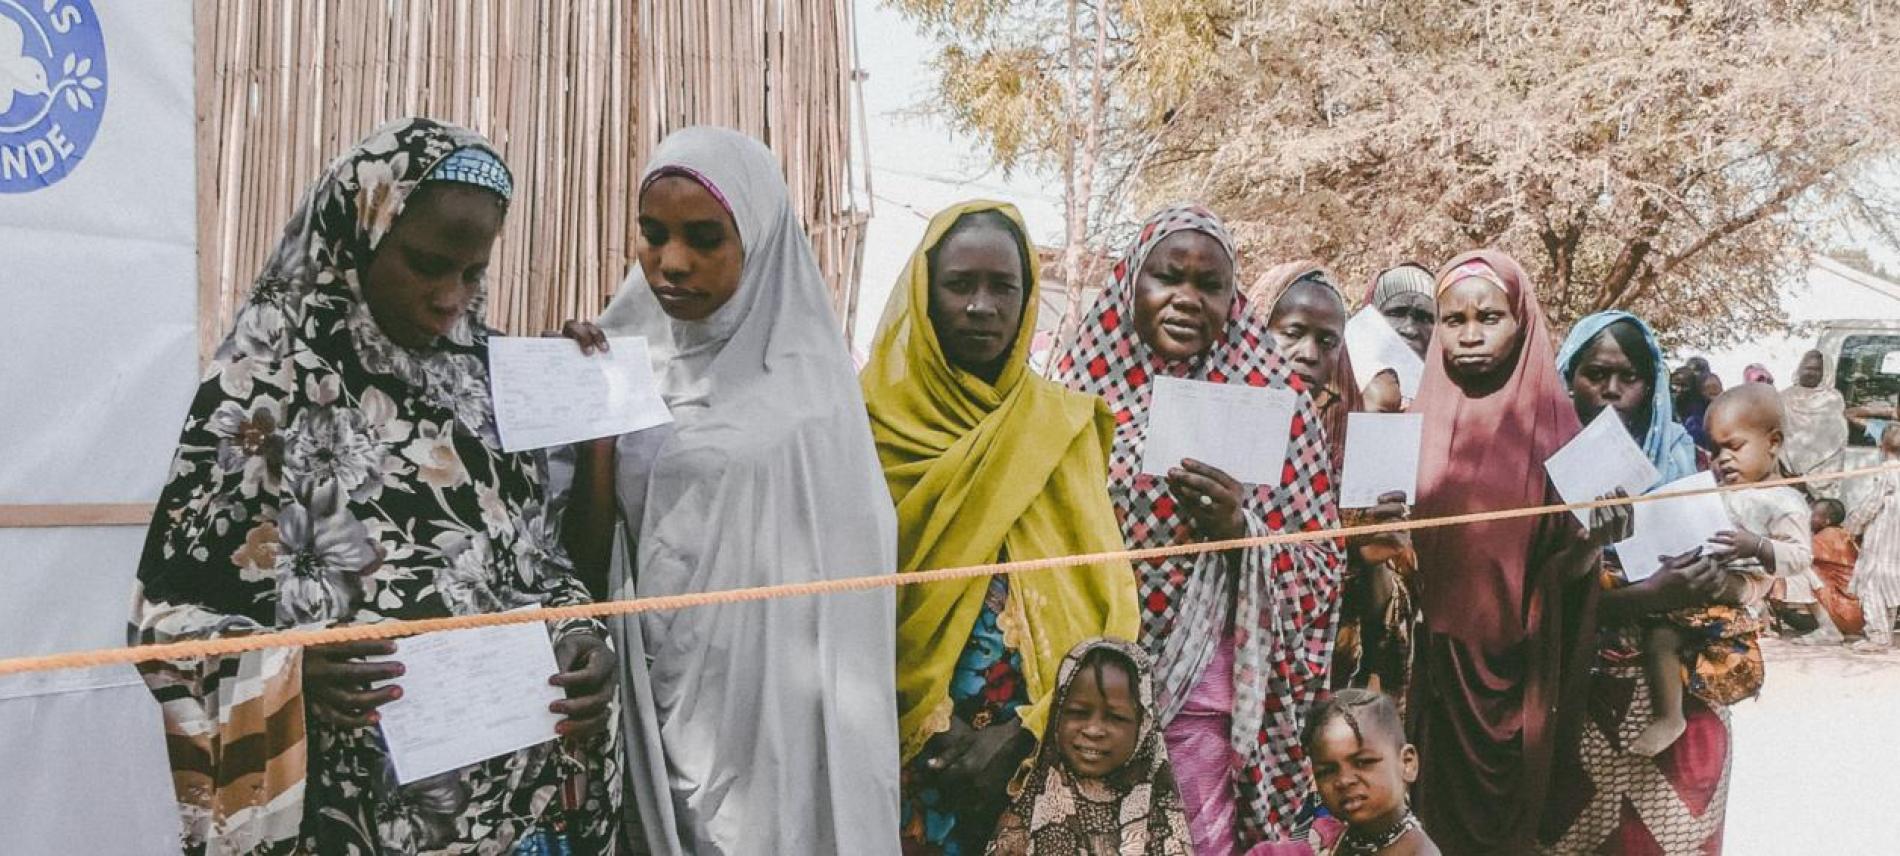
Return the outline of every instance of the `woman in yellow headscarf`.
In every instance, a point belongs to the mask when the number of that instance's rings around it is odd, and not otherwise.
[[[1123,538],[1104,485],[1114,421],[1100,400],[1067,390],[1028,371],[1027,354],[1036,325],[1036,266],[1019,213],[1010,204],[976,201],[955,206],[935,216],[894,290],[861,379],[877,449],[894,498],[899,522],[899,568],[908,571],[1121,550]],[[1062,657],[1077,643],[1097,635],[1134,639],[1138,630],[1136,580],[1125,561],[1024,574],[901,587],[898,594],[897,677],[906,852],[981,853],[1006,802],[1007,782],[1043,735]]]

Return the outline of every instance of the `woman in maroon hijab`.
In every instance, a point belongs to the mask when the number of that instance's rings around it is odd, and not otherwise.
[[[1567,695],[1581,684],[1589,653],[1587,629],[1600,546],[1628,533],[1627,508],[1597,515],[1589,533],[1568,513],[1427,529],[1415,533],[1422,620],[1408,714],[1421,757],[1421,775],[1415,790],[1417,811],[1432,836],[1448,854],[1517,854],[1531,852],[1547,788],[1559,715],[1576,712]],[[1436,278],[1438,330],[1426,356],[1426,372],[1412,410],[1424,414],[1418,516],[1437,517],[1541,505],[1555,498],[1542,464],[1579,431],[1579,422],[1554,363],[1547,323],[1521,267],[1502,252],[1478,251],[1455,257]]]

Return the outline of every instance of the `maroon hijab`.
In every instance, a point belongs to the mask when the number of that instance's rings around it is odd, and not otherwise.
[[[1422,625],[1410,715],[1422,758],[1417,805],[1427,828],[1448,853],[1528,853],[1546,793],[1560,698],[1577,671],[1590,588],[1563,582],[1551,559],[1580,536],[1570,515],[1547,515],[1417,531]],[[1417,516],[1426,518],[1541,505],[1551,495],[1543,463],[1581,429],[1556,367],[1548,326],[1525,273],[1513,259],[1496,251],[1475,251],[1453,259],[1437,276],[1438,292],[1466,278],[1488,279],[1505,292],[1522,327],[1510,373],[1479,388],[1463,388],[1446,372],[1442,332],[1427,349],[1425,375],[1411,411],[1424,414]]]
[[[1435,336],[1426,353],[1423,380],[1411,411],[1424,414],[1417,516],[1432,517],[1541,505],[1550,493],[1543,463],[1580,431],[1580,423],[1557,368],[1547,322],[1519,264],[1500,252],[1480,250],[1455,257],[1437,277],[1439,292],[1477,272],[1503,288],[1521,325],[1519,346],[1509,377],[1493,390],[1477,396],[1460,387],[1446,371],[1442,336]],[[1525,622],[1515,615],[1524,600],[1527,570],[1543,518],[1520,518],[1489,523],[1423,530],[1416,535],[1421,565],[1434,574],[1422,600],[1428,627],[1490,646],[1509,645],[1525,637]]]

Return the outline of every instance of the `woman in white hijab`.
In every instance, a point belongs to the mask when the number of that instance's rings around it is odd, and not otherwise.
[[[1795,383],[1780,393],[1785,416],[1784,444],[1781,453],[1781,461],[1791,473],[1804,475],[1832,472],[1840,468],[1842,453],[1849,439],[1849,429],[1843,396],[1835,388],[1822,385],[1825,378],[1825,357],[1819,350],[1809,350],[1799,362]],[[1839,481],[1826,481],[1807,484],[1808,491],[1818,496],[1833,497],[1838,495]]]
[[[605,584],[614,599],[712,591],[888,572],[895,567],[895,520],[852,364],[775,157],[759,142],[733,131],[700,127],[673,133],[657,149],[641,183],[639,262],[596,325],[569,322],[563,332],[592,351],[614,335],[646,336],[674,424],[582,449],[568,539],[597,567],[612,565]],[[891,589],[773,600],[647,614],[618,628],[629,693],[627,732],[636,805],[655,853],[895,853],[898,840],[898,761],[894,685],[895,605]],[[625,525],[623,549],[613,550],[613,517]]]

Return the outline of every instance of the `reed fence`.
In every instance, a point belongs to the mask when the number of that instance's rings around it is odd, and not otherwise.
[[[489,321],[509,333],[532,334],[599,312],[628,269],[637,237],[635,186],[646,157],[669,131],[692,124],[718,124],[754,134],[777,152],[846,331],[855,322],[857,281],[868,214],[850,0],[195,0],[200,358],[214,350],[301,193],[327,162],[381,122],[424,114],[475,128],[495,142],[516,174],[517,193],[490,275]]]

